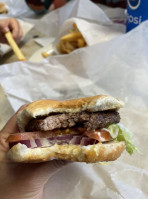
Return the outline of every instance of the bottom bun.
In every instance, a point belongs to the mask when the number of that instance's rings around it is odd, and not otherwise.
[[[50,160],[57,159],[61,159],[70,161],[81,162],[93,163],[103,161],[113,161],[117,159],[125,149],[125,143],[123,142],[112,142],[104,144],[99,143],[94,145],[85,146],[77,145],[66,145],[68,144],[63,145],[59,145],[55,144],[54,146],[43,148],[36,148],[30,149],[32,148],[27,148],[27,146],[19,143],[10,149],[7,154],[9,159],[16,162],[24,162],[28,163],[49,161]]]

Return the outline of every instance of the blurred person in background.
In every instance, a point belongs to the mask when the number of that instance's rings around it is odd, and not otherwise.
[[[7,43],[7,41],[5,37],[5,33],[9,31],[11,32],[14,39],[17,43],[19,43],[22,37],[23,33],[18,21],[16,19],[12,18],[6,18],[8,19],[4,19],[0,20],[0,43],[8,44]]]
[[[48,10],[53,10],[58,8],[62,6],[66,3],[70,1],[71,0],[26,0],[26,2],[30,8],[36,12],[37,14],[41,14],[47,11]],[[108,6],[115,7],[121,7],[125,8],[126,6],[126,0],[91,0],[96,3],[100,3]]]

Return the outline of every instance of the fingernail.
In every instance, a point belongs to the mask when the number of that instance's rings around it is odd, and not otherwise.
[[[4,30],[4,34],[5,33],[9,31],[9,28],[8,27],[4,27],[3,32]]]

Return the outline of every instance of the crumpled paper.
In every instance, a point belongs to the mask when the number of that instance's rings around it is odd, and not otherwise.
[[[139,199],[144,199],[148,198],[148,188],[147,184],[148,180],[148,157],[146,153],[148,149],[147,140],[147,132],[148,126],[147,122],[148,114],[148,59],[147,55],[148,49],[148,22],[146,21],[139,26],[127,34],[122,35],[108,41],[97,44],[81,49],[75,51],[67,55],[60,55],[48,58],[41,63],[36,64],[29,62],[18,62],[6,65],[0,66],[0,83],[6,94],[8,99],[15,111],[21,105],[30,102],[33,100],[50,98],[55,99],[65,99],[100,94],[108,94],[121,99],[125,102],[125,107],[120,110],[121,122],[133,133],[133,137],[137,147],[139,148],[140,152],[130,156],[125,151],[117,161],[113,162],[106,166],[98,164],[72,163],[52,177],[46,185],[44,191],[44,199],[52,198],[57,199],[130,199],[134,198]]]
[[[101,9],[96,5],[89,0],[72,0],[69,2],[64,6],[54,11],[50,12],[45,15],[40,19],[40,23],[38,23],[39,19],[28,19],[26,18],[27,21],[32,23],[34,24],[36,29],[46,35],[52,37],[57,37],[60,31],[60,29],[64,22],[68,19],[76,17],[80,19],[88,20],[88,21],[100,24],[112,24],[112,22],[107,16],[102,9]]]
[[[46,35],[46,38],[39,38],[35,39],[36,42],[44,47],[36,52],[30,57],[30,61],[36,62],[40,62],[43,58],[41,54],[42,51],[46,51],[50,54],[59,54],[59,53],[56,47],[59,42],[61,36],[67,34],[73,27],[73,23],[77,23],[76,24],[79,30],[82,34],[88,46],[91,45],[107,41],[119,36],[125,33],[125,25],[123,24],[113,23],[107,16],[99,7],[88,0],[79,0],[75,1],[72,1],[63,7],[53,12],[49,13],[42,18],[38,24],[38,20],[27,20],[35,25],[35,28],[42,32]],[[50,38],[55,40],[51,42]],[[117,15],[118,17],[118,10]],[[45,44],[46,41],[46,46]]]
[[[108,41],[112,39],[125,33],[125,26],[121,24],[111,24],[113,23],[107,24],[99,24],[87,22],[88,21],[76,18],[71,18],[67,20],[66,20],[62,26],[60,30],[60,37],[67,34],[69,30],[73,29],[73,26],[74,22],[77,26],[77,27],[82,34],[88,46],[93,45],[95,45],[94,44],[103,42]]]
[[[34,62],[40,62],[45,58],[42,56],[42,52],[47,52],[48,54],[55,55],[60,54],[60,53],[57,48],[58,45],[61,37],[69,33],[70,32],[68,31],[73,29],[73,24],[76,24],[77,27],[83,36],[84,40],[85,39],[87,46],[90,46],[95,44],[104,42],[108,41],[125,33],[125,25],[121,24],[116,24],[112,23],[108,24],[109,23],[102,25],[104,24],[93,23],[89,21],[89,22],[86,20],[78,18],[69,18],[71,19],[67,19],[60,28],[58,36],[56,38],[52,37],[45,37],[34,39],[34,41],[35,41],[43,47],[33,54],[29,59],[29,61]]]

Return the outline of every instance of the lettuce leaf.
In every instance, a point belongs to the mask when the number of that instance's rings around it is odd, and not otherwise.
[[[109,131],[112,137],[116,139],[114,140],[120,141],[124,141],[126,146],[126,151],[131,155],[132,155],[134,151],[139,152],[139,151],[134,144],[133,141],[131,132],[121,124],[113,124],[109,125],[107,128],[106,127],[107,131]]]

